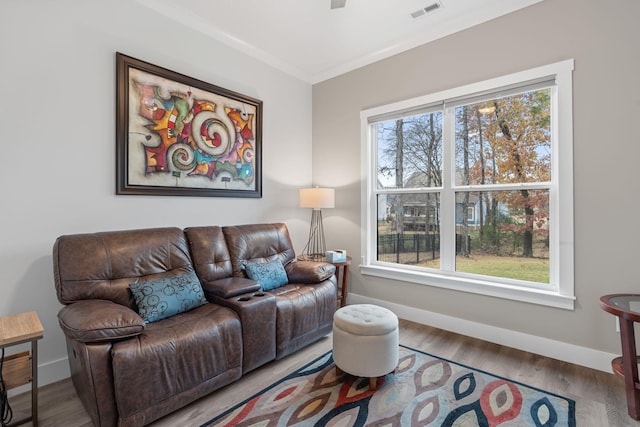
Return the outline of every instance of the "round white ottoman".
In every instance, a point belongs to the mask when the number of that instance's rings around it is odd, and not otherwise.
[[[399,357],[398,340],[398,320],[396,315],[388,309],[374,305],[366,304],[344,306],[334,313],[333,322],[333,358],[338,372],[342,371],[358,377],[368,377],[371,390],[376,390],[377,377],[383,376],[395,370],[397,366]]]

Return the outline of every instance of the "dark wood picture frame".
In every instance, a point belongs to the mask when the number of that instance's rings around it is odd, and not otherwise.
[[[184,75],[117,52],[116,57],[116,194],[127,195],[242,197],[262,198],[261,162],[262,158],[262,101]]]

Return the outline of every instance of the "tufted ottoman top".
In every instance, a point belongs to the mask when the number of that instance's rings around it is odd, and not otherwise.
[[[342,307],[334,313],[334,326],[352,334],[364,336],[384,335],[394,330],[398,327],[398,320],[396,315],[391,311],[385,308],[369,304],[359,304]]]

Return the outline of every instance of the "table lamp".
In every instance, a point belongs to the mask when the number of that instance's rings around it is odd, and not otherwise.
[[[299,206],[302,208],[312,208],[312,214],[308,241],[302,252],[303,257],[307,259],[320,261],[324,259],[326,250],[323,226],[321,209],[326,208],[335,208],[335,189],[331,188],[324,188],[314,187],[312,188],[304,188],[299,190]]]

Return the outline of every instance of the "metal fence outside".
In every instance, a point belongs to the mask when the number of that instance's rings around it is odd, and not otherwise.
[[[381,261],[405,264],[417,264],[425,262],[429,260],[434,260],[439,258],[440,244],[440,236],[436,233],[389,233],[385,234],[378,234],[377,240],[378,260]],[[462,236],[456,233],[456,253],[459,253],[462,240]],[[468,248],[471,249],[470,238],[468,235]]]
[[[407,264],[412,263],[417,264],[429,260],[433,260],[439,257],[440,240],[438,235],[434,233],[430,234],[413,233],[409,234],[401,233],[392,233],[388,234],[378,234],[378,260],[383,261]]]

